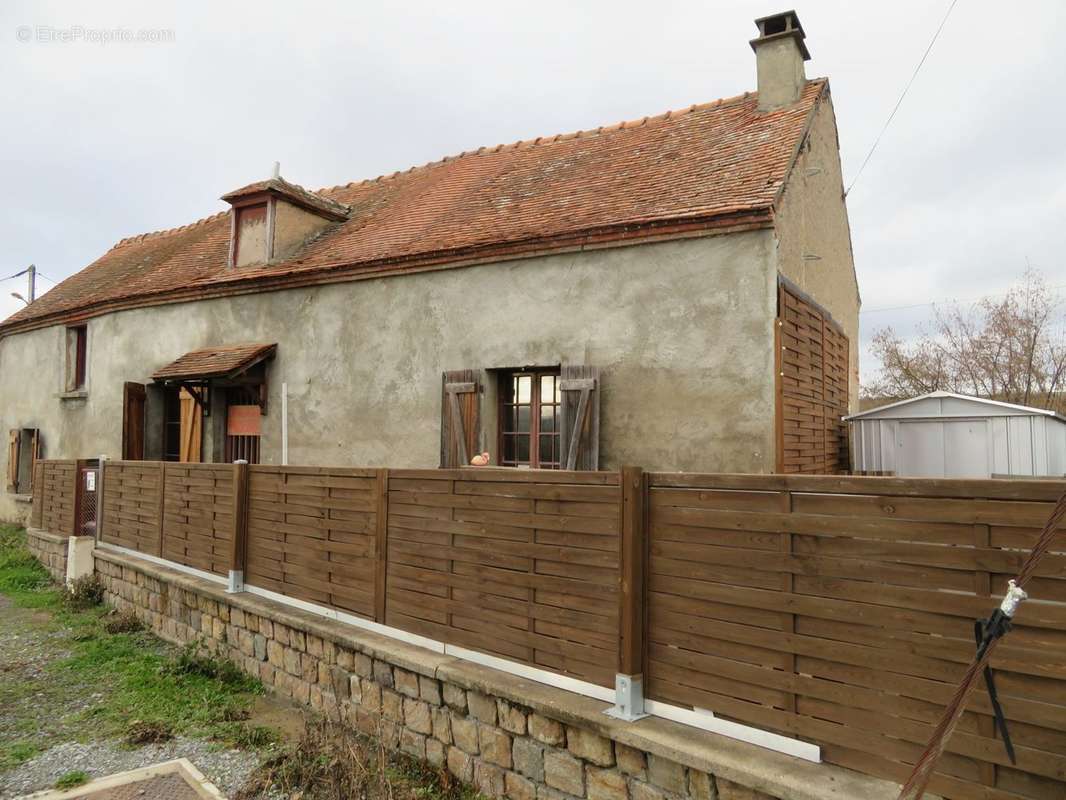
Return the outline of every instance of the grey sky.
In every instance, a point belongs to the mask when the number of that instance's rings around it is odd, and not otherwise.
[[[219,194],[267,176],[275,159],[287,178],[313,189],[371,177],[476,147],[609,124],[755,89],[752,18],[787,7],[770,2],[492,2],[387,4],[262,2],[241,3],[5,3],[0,11],[0,105],[6,109],[0,162],[5,201],[0,221],[0,278],[32,263],[57,280],[88,264],[124,236],[184,224],[223,209]],[[877,325],[892,324],[906,332],[929,315],[929,307],[879,311],[948,298],[968,299],[1001,291],[1019,276],[1028,258],[1054,285],[1066,283],[1062,259],[1066,198],[1063,35],[1066,7],[1062,0],[1029,0],[1017,3],[960,0],[922,73],[848,201],[862,298],[864,342]],[[796,6],[809,37],[808,76],[829,75],[838,117],[844,174],[849,183],[948,6],[948,0],[882,3],[810,0]],[[173,31],[173,41],[157,43],[19,42],[19,26]],[[0,317],[17,309],[8,292],[23,289],[21,282],[0,283]]]

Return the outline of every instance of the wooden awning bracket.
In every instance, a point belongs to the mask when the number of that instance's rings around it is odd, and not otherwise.
[[[189,394],[200,409],[204,417],[210,417],[210,383],[189,383],[180,381],[176,383],[180,389],[185,389]]]

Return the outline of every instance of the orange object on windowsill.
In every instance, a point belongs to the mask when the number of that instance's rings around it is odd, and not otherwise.
[[[489,452],[487,451],[473,457],[469,463],[473,466],[481,467],[489,465],[491,458]]]

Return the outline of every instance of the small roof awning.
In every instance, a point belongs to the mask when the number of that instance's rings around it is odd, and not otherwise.
[[[151,377],[156,382],[204,381],[214,379],[227,379],[236,378],[258,364],[274,356],[277,347],[276,343],[252,343],[231,346],[207,348],[186,353],[176,360],[153,373]]]

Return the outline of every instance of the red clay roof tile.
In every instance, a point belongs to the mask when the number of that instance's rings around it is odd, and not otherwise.
[[[226,376],[239,371],[273,354],[277,344],[254,343],[208,348],[189,352],[153,373],[151,377],[155,380],[185,380],[202,379]]]
[[[773,204],[786,178],[816,104],[829,87],[825,79],[810,80],[800,100],[787,108],[759,113],[754,93],[608,127],[478,149],[404,172],[309,193],[290,183],[294,190],[350,209],[349,218],[314,239],[287,262],[237,269],[227,267],[230,230],[228,211],[183,227],[124,239],[106,254],[0,325],[0,333],[96,314],[111,309],[334,280],[442,264],[496,259],[560,247],[628,241],[669,232],[743,223],[750,227],[771,225]]]

